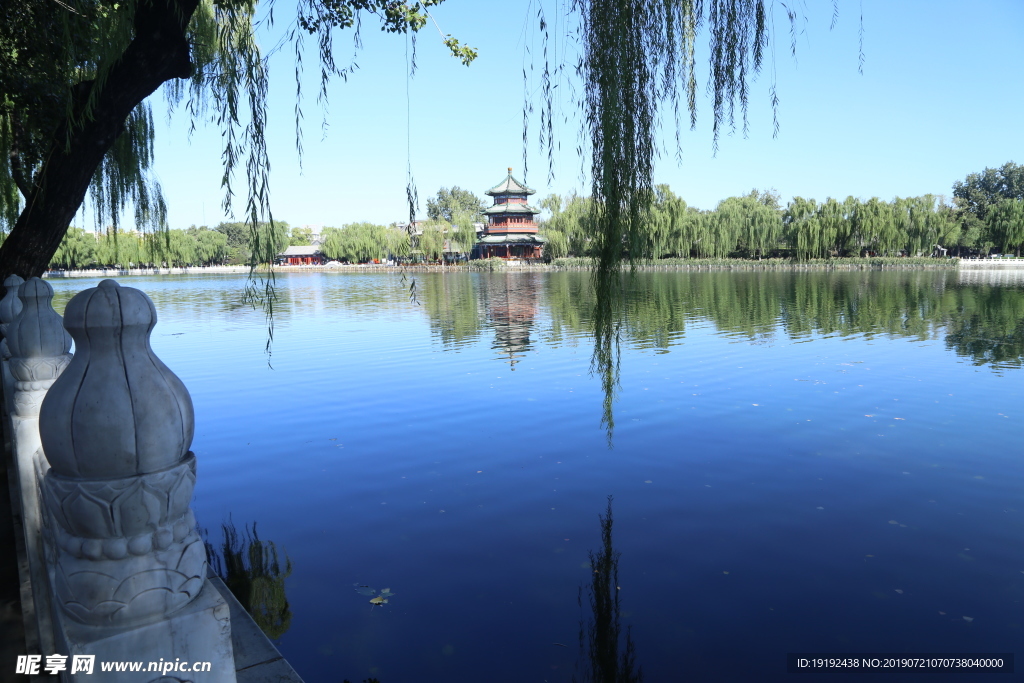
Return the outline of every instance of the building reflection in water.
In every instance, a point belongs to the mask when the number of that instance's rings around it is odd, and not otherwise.
[[[501,357],[508,360],[511,370],[515,371],[515,366],[532,347],[531,333],[539,310],[538,299],[540,286],[540,275],[535,273],[504,273],[491,275],[486,278],[483,290],[485,298],[485,307],[488,319],[494,330],[495,340],[492,348],[499,352]]]

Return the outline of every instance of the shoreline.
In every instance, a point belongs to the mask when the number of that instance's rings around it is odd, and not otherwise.
[[[865,270],[1024,270],[1024,259],[964,259],[886,258],[867,258],[824,259],[801,262],[784,259],[747,260],[741,259],[667,259],[663,262],[644,262],[635,264],[635,269],[642,272],[689,271],[797,271],[820,270],[854,271]],[[507,262],[490,259],[454,265],[396,265],[374,264],[318,266],[274,266],[273,273],[304,272],[364,273],[441,272],[539,272],[588,271],[594,269],[593,260],[578,258],[556,259],[550,263]],[[46,272],[42,277],[52,279],[79,278],[103,278],[148,275],[193,275],[246,274],[251,271],[247,265],[224,266],[122,269],[118,268],[103,268]],[[265,267],[256,270],[259,274],[271,272]],[[623,271],[629,270],[629,266],[623,263]]]

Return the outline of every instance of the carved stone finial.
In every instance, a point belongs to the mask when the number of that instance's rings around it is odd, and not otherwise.
[[[11,369],[15,379],[22,381],[39,381],[56,379],[63,367],[57,367],[52,363],[46,364],[49,369],[36,366],[35,359],[50,359],[66,357],[71,347],[71,338],[64,329],[61,318],[52,308],[53,289],[46,281],[34,277],[22,283],[19,289],[19,298],[23,308],[7,329],[6,338],[13,361]]]
[[[43,484],[45,505],[54,519],[58,553],[54,577],[58,600],[65,611],[83,623],[105,626],[123,626],[171,614],[198,597],[206,575],[206,555],[189,506],[195,481],[195,457],[188,451],[194,432],[193,404],[183,383],[154,355],[148,339],[157,319],[154,303],[142,292],[105,279],[98,286],[77,294],[66,307],[64,324],[75,339],[76,356],[46,395],[39,418],[44,453],[51,466]]]
[[[5,334],[10,323],[14,321],[22,309],[23,305],[18,295],[18,290],[24,281],[19,275],[11,275],[3,282],[6,289],[6,294],[0,302],[0,334]]]
[[[57,474],[67,477],[112,478],[156,472],[183,462],[194,436],[194,413],[190,395],[180,379],[155,356],[148,339],[158,317],[151,299],[138,289],[123,287],[109,279],[76,295],[66,307],[64,324],[74,337],[77,352],[68,367],[50,390],[39,418],[45,455]]]
[[[52,308],[53,289],[47,282],[35,277],[21,283],[19,290],[19,297],[22,307],[20,313],[7,327],[5,340],[10,356],[9,367],[14,383],[13,409],[18,416],[37,416],[40,403],[46,391],[68,364],[70,360],[71,338],[64,329],[61,318]]]

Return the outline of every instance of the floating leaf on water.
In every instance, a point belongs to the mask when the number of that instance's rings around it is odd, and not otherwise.
[[[376,590],[368,586],[359,584],[354,584],[355,591],[361,595],[368,596],[372,596],[376,594]]]
[[[386,599],[395,595],[389,588],[385,588],[380,591],[379,597],[385,598],[385,602],[387,601]]]
[[[379,596],[372,598],[369,602],[372,604],[376,605],[380,605],[388,602],[385,598]]]

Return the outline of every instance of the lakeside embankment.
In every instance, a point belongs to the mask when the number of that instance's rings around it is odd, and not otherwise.
[[[869,257],[856,258],[817,259],[802,261],[787,259],[667,259],[637,262],[636,269],[644,271],[667,271],[774,270],[779,271],[824,270],[944,269],[1024,270],[1024,259],[944,259],[922,258]],[[560,258],[548,263],[487,259],[452,265],[389,265],[381,264],[302,266],[274,266],[274,272],[335,272],[340,273],[387,272],[523,271],[580,271],[594,269],[594,260],[583,258]],[[43,275],[47,278],[104,278],[143,275],[197,275],[249,273],[249,266],[237,265],[233,266],[207,266],[125,269],[118,268],[48,271]],[[269,272],[262,267],[258,272]]]

